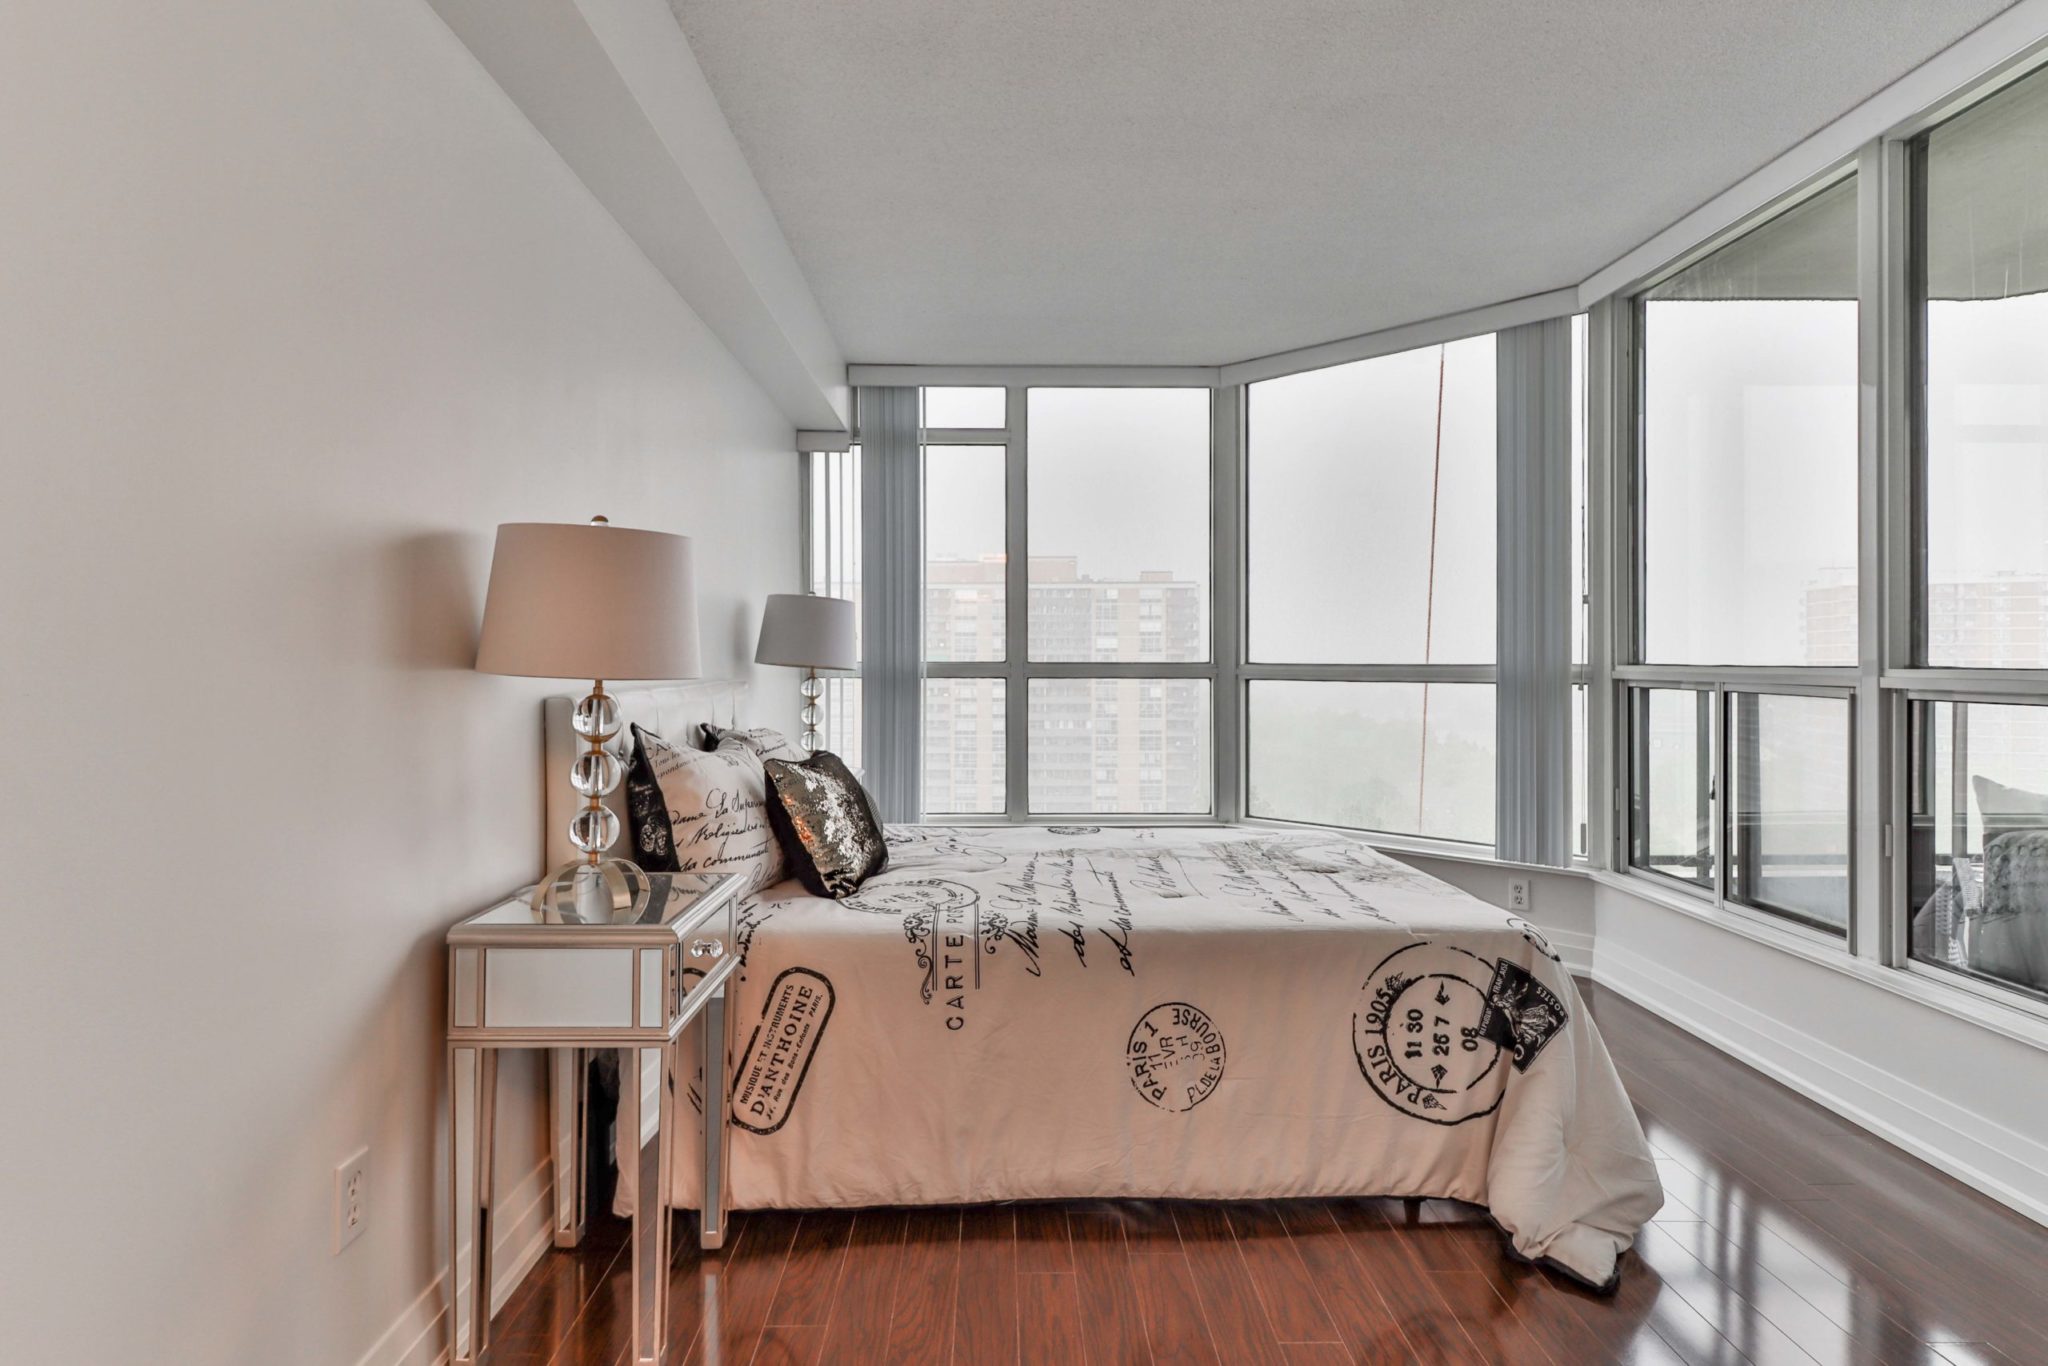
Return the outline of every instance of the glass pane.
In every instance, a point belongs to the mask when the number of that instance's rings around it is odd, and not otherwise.
[[[1032,679],[1029,684],[1029,803],[1032,813],[1070,814],[1155,813],[1203,814],[1211,810],[1210,763],[1210,683],[1199,679]]]
[[[1571,402],[1570,426],[1572,521],[1572,596],[1573,662],[1589,663],[1588,546],[1588,451],[1586,418],[1589,369],[1589,334],[1587,314],[1578,314],[1570,319],[1571,347]]]
[[[1495,341],[1488,335],[1249,385],[1247,469],[1249,657],[1257,661],[1303,663],[1489,663],[1494,659],[1496,507]]]
[[[1571,778],[1572,802],[1569,841],[1573,857],[1590,858],[1588,791],[1588,715],[1588,687],[1579,683],[1572,688],[1572,711]]]
[[[861,680],[857,677],[834,676],[821,679],[824,686],[819,704],[824,714],[820,727],[823,747],[837,755],[858,775],[862,773],[862,754]]]
[[[2048,80],[2037,74],[1929,132],[1925,142],[1925,570],[1926,663],[1937,666],[2048,668],[2048,393],[2048,160]]]
[[[1713,886],[1711,774],[1711,694],[1700,690],[1634,689],[1630,694],[1633,713],[1630,843],[1632,865],[1705,887]]]
[[[1910,952],[1915,959],[2048,995],[2048,707],[2006,704],[1923,702],[1914,704],[1909,860]]]
[[[1735,693],[1729,695],[1728,750],[1730,807],[1729,892],[1730,898],[1837,931],[1846,931],[1849,913],[1850,823],[1850,707],[1847,699]]]
[[[815,452],[805,457],[809,463],[808,504],[804,512],[811,551],[809,592],[848,599],[856,603],[856,643],[860,626],[858,607],[861,597],[861,457],[858,445],[847,452]]]
[[[998,679],[927,679],[924,703],[924,805],[927,815],[998,813],[1005,811],[1005,681]]]
[[[1855,180],[1850,178],[1786,212],[1643,296],[1642,604],[1643,654],[1647,662],[1748,665],[1852,665],[1856,663],[1857,361]]]
[[[1207,615],[1210,567],[1210,395],[1206,389],[1079,389],[1031,389],[1029,396],[1030,659],[1051,661],[1196,662],[1208,659]]]
[[[925,448],[925,495],[926,583],[925,658],[934,661],[1002,661],[1005,654],[1005,448],[1000,446],[929,446]]]
[[[999,386],[977,387],[928,387],[923,390],[925,427],[933,429],[998,429],[1006,427],[1006,390]]]
[[[1254,816],[1491,845],[1495,839],[1494,692],[1492,685],[1389,682],[1253,681],[1248,686],[1248,810]]]

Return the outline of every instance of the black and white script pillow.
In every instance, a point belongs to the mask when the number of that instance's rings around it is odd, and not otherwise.
[[[732,873],[745,877],[748,892],[768,886],[785,877],[782,851],[768,817],[766,780],[760,755],[754,746],[729,737],[713,752],[682,748],[635,724],[626,788],[635,862],[649,871]]]
[[[852,895],[866,879],[886,868],[888,855],[883,832],[864,788],[838,756],[822,751],[801,762],[766,760],[770,818],[783,845],[789,869],[813,895],[838,899]]]
[[[743,743],[755,749],[763,760],[774,758],[794,761],[801,757],[794,747],[782,733],[770,727],[741,728],[728,728],[706,723],[700,728],[704,749],[715,750],[728,741]]]

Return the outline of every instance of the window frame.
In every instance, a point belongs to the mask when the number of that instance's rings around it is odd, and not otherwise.
[[[1598,601],[1601,591],[1599,503],[1593,487],[1592,426],[1599,375],[1589,353],[1595,336],[1586,310],[1514,304],[1298,353],[1223,367],[854,366],[848,376],[856,384],[983,385],[1005,389],[1005,428],[924,428],[920,442],[930,445],[1001,445],[1006,447],[1006,601],[1026,604],[1008,624],[1004,662],[925,662],[926,678],[1002,677],[1006,686],[1006,811],[942,816],[948,822],[964,824],[1072,822],[1135,825],[1244,825],[1319,829],[1313,821],[1249,815],[1247,784],[1249,683],[1256,680],[1478,684],[1499,690],[1498,664],[1254,664],[1248,660],[1246,530],[1249,491],[1245,459],[1249,386],[1265,380],[1491,335],[1525,323],[1580,318],[1586,351],[1576,349],[1569,373],[1578,390],[1574,403],[1586,444],[1582,490],[1587,554],[1582,599],[1570,609],[1585,615],[1587,656],[1570,661],[1562,722],[1569,729],[1575,688],[1586,688],[1586,850],[1574,850],[1567,834],[1566,868],[1595,868],[1605,827],[1594,774],[1603,747]],[[1042,387],[1200,388],[1210,394],[1210,659],[1204,664],[1033,662],[1028,657],[1029,390]],[[1207,813],[1108,813],[1029,811],[1028,696],[1033,677],[1203,679],[1209,681],[1211,808]],[[1375,845],[1469,861],[1503,863],[1496,843],[1331,826],[1370,837]],[[1501,791],[1496,753],[1495,804],[1497,823]]]
[[[1468,858],[1494,859],[1496,845],[1412,832],[1393,832],[1253,814],[1249,794],[1249,684],[1262,681],[1430,684],[1481,684],[1494,688],[1497,709],[1499,664],[1376,663],[1372,664],[1298,664],[1252,661],[1244,648],[1237,679],[1239,722],[1237,739],[1243,822],[1288,827],[1333,828],[1373,837],[1375,842]],[[1238,386],[1237,482],[1234,490],[1242,561],[1236,581],[1248,608],[1250,564],[1249,543],[1249,450],[1252,382]],[[1481,336],[1498,336],[1499,329],[1479,329],[1421,342],[1391,345],[1369,355],[1349,357],[1335,365],[1359,364],[1434,346],[1446,346]],[[1335,366],[1313,366],[1262,377],[1271,379]],[[1495,803],[1498,811],[1499,765],[1495,752]],[[1248,621],[1241,623],[1239,640],[1248,645]],[[1572,682],[1583,682],[1580,665],[1573,665]]]
[[[1784,194],[1593,304],[1589,424],[1594,689],[1589,695],[1589,788],[1609,796],[1594,803],[1596,865],[1643,895],[1766,943],[1842,968],[2017,1038],[2038,1042],[2048,1017],[2048,996],[1912,958],[1910,951],[1911,710],[1918,702],[2048,702],[2048,670],[1926,665],[1927,366],[1922,248],[1925,213],[1924,139],[1929,130],[2032,75],[2048,81],[2048,44],[2041,44],[1990,76],[1902,121]],[[1704,667],[1642,663],[1644,291],[1853,173],[1857,180],[1859,341],[1858,502],[1858,663],[1853,667]],[[1715,889],[1710,893],[1632,866],[1629,828],[1633,797],[1631,689],[1653,685],[1711,687],[1720,695],[1739,691],[1805,693],[1847,698],[1850,708],[1850,915],[1847,935],[1820,932],[1794,918],[1745,906],[1724,894],[1730,801],[1717,801]],[[1724,738],[1715,744],[1717,799],[1725,795],[1726,754]],[[1715,726],[1726,730],[1726,696],[1715,702]]]
[[[1227,595],[1221,530],[1230,510],[1218,431],[1224,392],[1211,385],[1150,376],[1123,384],[1077,381],[1033,384],[1006,377],[1006,426],[998,428],[921,428],[920,453],[927,446],[991,445],[1005,447],[1005,640],[1003,661],[925,661],[926,679],[987,678],[1004,680],[1004,811],[941,815],[947,823],[965,825],[1076,822],[1133,825],[1206,825],[1234,820],[1235,802],[1226,800],[1222,757],[1225,743],[1234,743],[1235,729],[1225,729],[1226,668],[1219,661],[1235,657],[1241,648],[1234,587]],[[1033,388],[1089,388],[1200,388],[1209,394],[1210,569],[1207,586],[1208,660],[1199,662],[1033,661],[1029,649],[1029,391]],[[1193,679],[1209,684],[1209,809],[1199,813],[1031,811],[1029,793],[1030,686],[1033,680]]]
[[[1854,796],[1857,789],[1858,769],[1855,741],[1857,730],[1857,699],[1854,690],[1780,684],[1765,688],[1725,685],[1718,689],[1715,704],[1715,776],[1711,788],[1716,805],[1717,879],[1722,901],[1729,906],[1771,918],[1773,922],[1814,933],[1830,944],[1845,944],[1853,926],[1858,887],[1853,845],[1856,835]],[[1735,772],[1734,751],[1738,739],[1732,713],[1737,697],[1807,697],[1843,702],[1847,719],[1845,789],[1850,795],[1846,826],[1853,850],[1845,865],[1847,922],[1840,931],[1820,920],[1794,910],[1739,898],[1734,892],[1735,832],[1741,805],[1731,792]]]
[[[1872,187],[1860,154],[1844,159],[1632,284],[1594,311],[1592,356],[1608,356],[1614,413],[1607,431],[1612,469],[1607,512],[1613,521],[1617,563],[1607,607],[1613,659],[1606,688],[1613,722],[1607,787],[1615,797],[1605,866],[1626,877],[1652,880],[1660,889],[1697,901],[1715,915],[1759,923],[1827,949],[1855,948],[1859,930],[1858,857],[1851,853],[1850,922],[1843,934],[1818,928],[1803,917],[1738,900],[1731,894],[1728,861],[1734,805],[1728,798],[1730,697],[1737,693],[1822,696],[1848,701],[1851,715],[1849,770],[1851,849],[1863,842],[1859,775],[1861,666],[1659,664],[1645,662],[1644,584],[1647,572],[1647,294],[1659,285],[1854,176],[1858,188],[1859,371],[1868,362],[1871,325],[1864,220]],[[1657,873],[1634,863],[1636,691],[1654,687],[1681,688],[1712,694],[1709,791],[1713,868],[1706,887]],[[1871,581],[1862,493],[1870,446],[1869,424],[1859,415],[1858,559],[1859,655],[1870,657],[1868,614],[1862,610]]]

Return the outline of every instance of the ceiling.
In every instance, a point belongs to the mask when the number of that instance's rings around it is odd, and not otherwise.
[[[1233,4],[1159,0],[784,0],[773,5],[677,0],[670,2],[846,356],[865,363],[1223,364],[1575,284],[2008,6],[2009,0],[1560,0],[1547,4],[1278,0]]]

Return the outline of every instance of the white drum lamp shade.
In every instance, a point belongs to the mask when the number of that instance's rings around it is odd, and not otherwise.
[[[755,660],[759,664],[851,672],[858,664],[855,642],[856,605],[847,599],[799,594],[771,594],[767,600]]]
[[[691,539],[684,536],[598,524],[509,523],[498,529],[475,668],[486,673],[536,677],[617,680],[666,680],[699,677],[701,662]]]
[[[688,679],[701,673],[692,548],[689,538],[655,531],[614,528],[598,517],[589,524],[511,523],[498,527],[475,668],[483,673],[533,677],[592,679],[593,689],[572,710],[572,728],[586,742],[568,777],[587,804],[570,823],[569,839],[585,858],[557,870],[534,891],[536,913],[580,920],[629,918],[645,903],[646,873],[629,861],[606,857],[619,832],[617,815],[602,802],[622,781],[623,765],[605,746],[621,728],[617,702],[604,691],[604,680]]]

